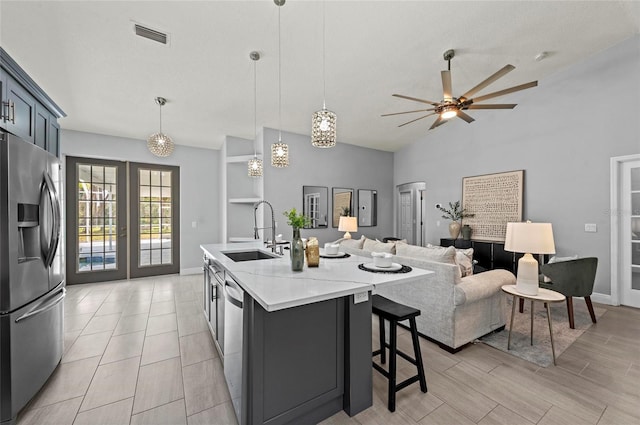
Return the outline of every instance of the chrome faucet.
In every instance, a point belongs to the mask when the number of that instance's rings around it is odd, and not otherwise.
[[[272,233],[271,244],[266,246],[271,247],[273,253],[276,253],[276,247],[277,245],[275,239],[275,230],[276,226],[273,208],[269,201],[262,200],[254,204],[254,238],[259,240],[259,234],[258,230],[267,229],[270,227],[265,227],[259,228],[257,224],[257,210],[260,204],[265,204],[269,206],[271,214],[271,222],[272,220],[271,227]]]

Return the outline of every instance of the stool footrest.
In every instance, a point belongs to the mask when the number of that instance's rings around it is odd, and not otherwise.
[[[411,357],[405,353],[400,350],[396,349],[396,354],[403,358],[412,364],[417,366],[417,362],[415,358]],[[382,352],[381,348],[380,350],[372,351],[372,356],[380,355]],[[389,344],[385,342],[384,346],[390,349],[391,348]]]

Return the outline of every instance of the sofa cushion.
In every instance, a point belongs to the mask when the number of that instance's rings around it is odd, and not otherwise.
[[[385,252],[395,254],[397,250],[395,249],[396,245],[394,242],[388,242],[386,243],[371,239],[365,238],[364,243],[362,248],[366,251],[373,252]]]
[[[396,255],[405,257],[450,264],[456,264],[456,252],[454,247],[440,248],[442,247],[435,248],[423,247],[401,243],[396,245]]]
[[[339,240],[340,245],[345,247],[359,249],[363,249],[363,247],[365,240],[366,239],[364,235],[359,239],[345,239]]]

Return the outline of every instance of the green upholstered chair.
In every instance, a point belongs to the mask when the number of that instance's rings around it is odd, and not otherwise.
[[[593,323],[597,323],[590,297],[593,291],[598,261],[597,257],[587,257],[571,260],[545,264],[541,266],[540,287],[556,291],[566,296],[566,300],[569,320],[570,328],[575,329],[574,325],[573,302],[572,297],[584,297],[588,309]],[[552,282],[544,282],[542,275],[547,276]]]

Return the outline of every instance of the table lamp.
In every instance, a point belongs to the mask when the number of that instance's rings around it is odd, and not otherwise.
[[[516,291],[528,295],[538,295],[538,261],[530,254],[555,254],[555,248],[552,227],[552,223],[533,223],[528,221],[526,222],[515,222],[507,223],[505,242],[505,250],[525,254],[518,262],[518,268],[516,284]]]
[[[357,223],[357,217],[341,216],[339,219],[339,223],[338,230],[346,232],[344,235],[344,239],[351,239],[351,234],[348,232],[355,232],[358,230]]]

